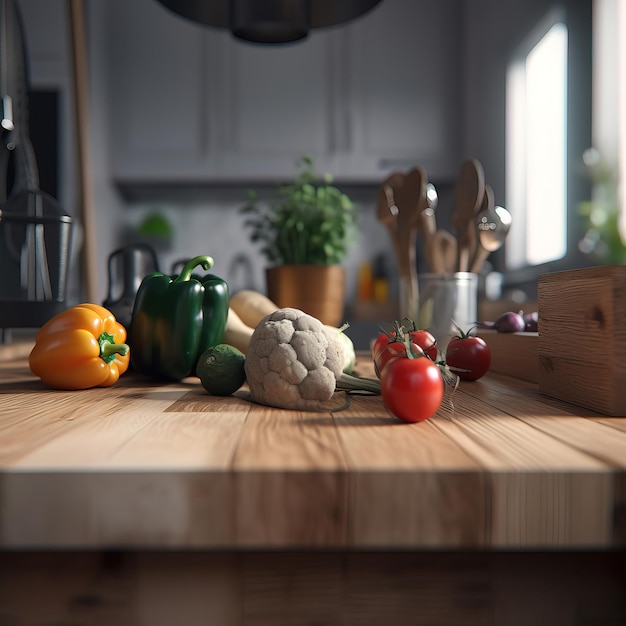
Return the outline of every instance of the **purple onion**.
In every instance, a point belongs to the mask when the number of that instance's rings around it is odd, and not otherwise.
[[[504,333],[511,333],[524,331],[526,324],[522,314],[513,312],[506,312],[498,317],[495,321],[493,327],[497,332]]]

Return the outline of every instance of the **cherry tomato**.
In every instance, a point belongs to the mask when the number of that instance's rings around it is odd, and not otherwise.
[[[374,359],[375,372],[378,378],[380,378],[381,373],[389,361],[396,358],[405,358],[407,357],[405,344],[400,341],[390,341],[378,351]],[[417,356],[424,353],[421,347],[413,342],[410,344],[413,356]]]
[[[386,365],[381,374],[381,391],[384,402],[391,413],[400,419],[407,422],[419,422],[430,418],[440,407],[444,391],[444,382],[438,367],[431,359],[425,356],[419,356],[415,358],[398,358],[390,360]]]
[[[426,355],[430,357],[434,361],[437,359],[438,351],[437,341],[433,335],[427,330],[414,330],[409,333],[411,341],[415,343],[421,347]]]
[[[482,338],[463,333],[459,335],[451,338],[446,351],[446,362],[450,369],[463,380],[476,380],[480,378],[488,371],[491,361],[491,356],[489,348],[485,341]]]
[[[395,333],[389,336],[385,333],[380,333],[374,342],[372,349],[372,357],[375,361],[377,355],[380,351],[383,348],[392,340],[395,335]]]
[[[423,330],[414,330],[409,332],[409,336],[411,341],[421,347],[426,354],[433,360],[437,360],[438,350],[436,339],[429,331]],[[372,347],[372,356],[375,360],[377,353],[388,344],[393,341],[397,334],[395,331],[390,333],[380,333],[376,339]]]

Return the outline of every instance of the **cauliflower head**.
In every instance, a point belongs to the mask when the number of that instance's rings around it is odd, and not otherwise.
[[[317,319],[295,308],[281,308],[262,319],[254,331],[246,354],[245,369],[252,401],[279,408],[296,409],[319,408],[320,404],[331,399],[336,388],[337,381],[342,375],[344,364],[344,348],[336,330],[328,328]]]

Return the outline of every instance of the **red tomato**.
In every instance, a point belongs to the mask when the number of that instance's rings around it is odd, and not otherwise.
[[[446,362],[452,372],[456,374],[463,380],[476,380],[483,376],[488,370],[491,362],[491,354],[488,346],[482,338],[461,333],[463,334],[451,338],[446,351]]]
[[[438,353],[437,343],[435,338],[429,331],[423,330],[413,330],[408,332],[411,341],[421,347],[426,354],[433,360],[436,360]],[[372,356],[375,360],[377,353],[389,343],[394,341],[397,334],[395,331],[388,334],[384,333],[380,333],[373,344],[372,351]]]
[[[414,358],[397,358],[388,362],[381,375],[381,391],[384,402],[391,413],[400,419],[407,422],[419,422],[430,418],[438,409],[442,401],[444,390],[444,382],[438,367],[431,359],[424,356]]]
[[[421,347],[426,355],[430,357],[434,361],[437,359],[438,351],[437,343],[435,338],[428,330],[416,330],[409,333],[411,341],[412,341]]]
[[[390,360],[401,357],[406,359],[406,347],[404,343],[400,341],[391,341],[380,349],[374,358],[375,371],[378,378],[380,378],[381,373]],[[414,357],[424,353],[421,347],[412,342],[410,345]]]
[[[380,351],[383,348],[391,341],[395,335],[395,332],[391,337],[384,333],[380,333],[374,342],[372,349],[372,357],[375,361],[377,355]]]

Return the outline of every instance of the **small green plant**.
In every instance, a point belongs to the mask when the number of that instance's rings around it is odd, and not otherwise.
[[[626,264],[626,238],[621,220],[618,197],[619,180],[617,171],[607,163],[596,149],[590,148],[582,156],[590,176],[593,192],[593,199],[579,204],[579,212],[586,221],[586,231],[582,239],[579,243],[579,248],[583,253],[588,254],[596,261],[602,264]]]
[[[349,246],[354,239],[357,226],[354,204],[349,197],[332,184],[332,177],[327,175],[321,180],[316,179],[313,159],[306,156],[301,159],[301,171],[292,184],[281,185],[277,188],[275,201],[269,205],[260,203],[256,191],[248,191],[248,202],[240,210],[246,217],[244,224],[251,232],[251,241],[262,244],[261,251],[272,265],[314,264],[328,265],[341,263],[347,256]]]

